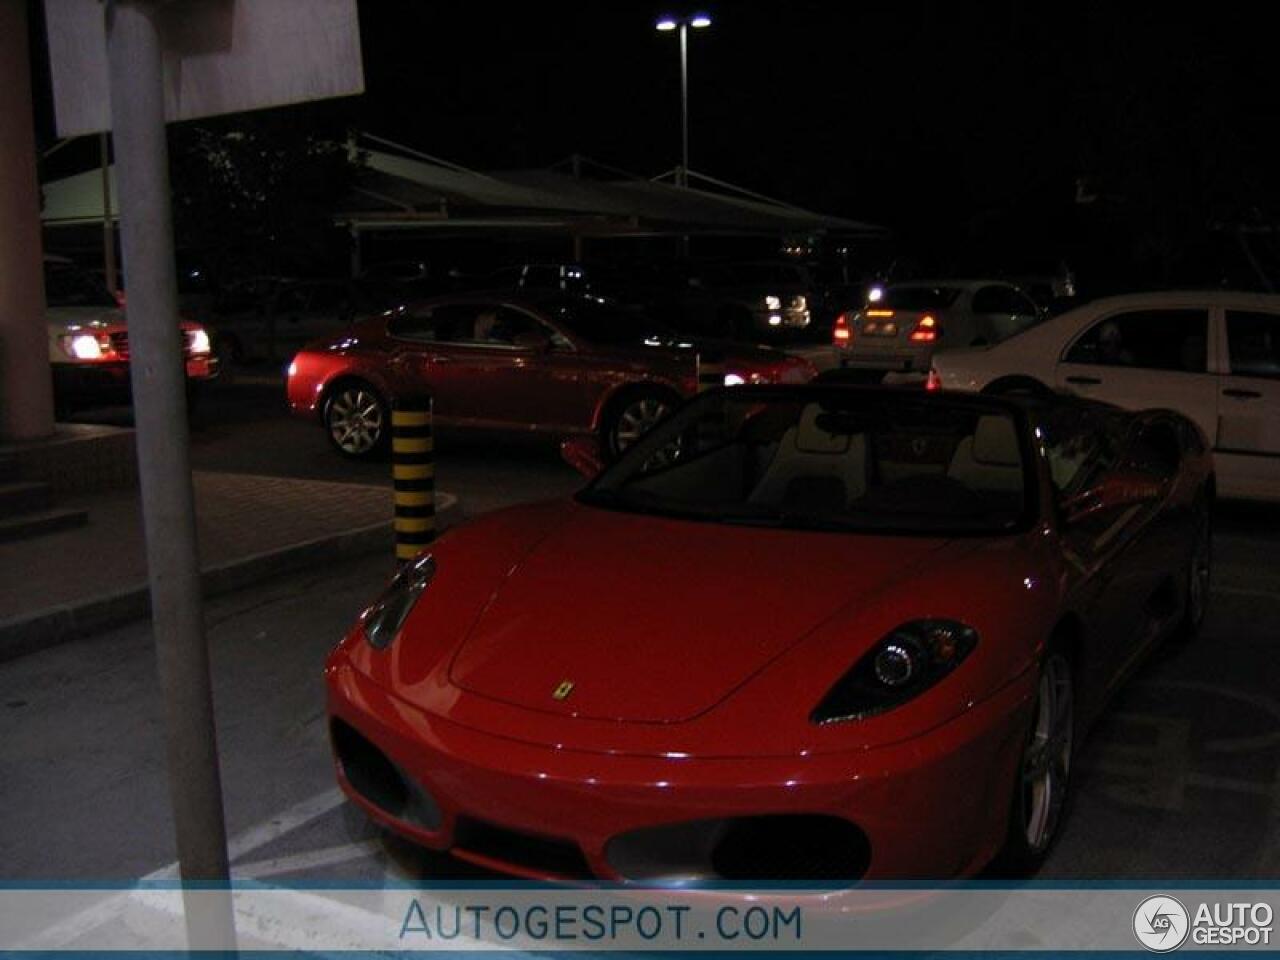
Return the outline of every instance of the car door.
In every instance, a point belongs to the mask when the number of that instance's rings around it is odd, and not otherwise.
[[[474,353],[475,327],[484,305],[472,303],[452,303],[413,308],[390,320],[387,327],[393,343],[390,363],[394,380],[401,391],[429,393],[433,399],[435,418],[443,423],[466,424],[477,420],[476,410],[484,385],[477,382],[472,357]]]
[[[497,307],[491,324],[481,324],[486,351],[483,375],[487,384],[482,402],[483,416],[495,422],[517,427],[564,431],[577,429],[589,425],[592,407],[587,401],[589,376],[588,363],[566,336],[544,318],[521,306],[504,304]]]
[[[1215,454],[1219,462],[1220,490],[1229,495],[1280,498],[1280,312],[1228,309],[1224,312],[1228,360],[1225,373],[1220,376],[1219,422]]]
[[[1140,629],[1140,611],[1132,599],[1145,589],[1147,576],[1136,546],[1142,520],[1132,508],[1105,509],[1068,522],[1073,506],[1101,481],[1122,466],[1129,430],[1125,415],[1108,416],[1099,409],[1064,405],[1052,408],[1038,423],[1050,472],[1051,485],[1061,521],[1061,543],[1065,558],[1081,576],[1083,594],[1078,602],[1088,620],[1085,668],[1090,672],[1085,689],[1104,691],[1131,658],[1135,633]]]
[[[1068,344],[1055,369],[1057,389],[1088,396],[1134,410],[1161,407],[1178,410],[1198,424],[1210,438],[1216,434],[1219,384],[1217,375],[1209,372],[1209,310],[1204,305],[1123,309],[1098,317]]]

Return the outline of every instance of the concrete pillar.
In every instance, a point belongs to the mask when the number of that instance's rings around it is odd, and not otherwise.
[[[53,434],[53,404],[43,283],[41,231],[32,108],[26,0],[0,0],[0,440],[35,440]]]

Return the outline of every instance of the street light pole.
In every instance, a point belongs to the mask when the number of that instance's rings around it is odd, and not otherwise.
[[[682,129],[682,159],[678,174],[678,186],[688,187],[689,152],[688,73],[687,65],[688,57],[688,23],[682,21],[679,26],[681,77]]]
[[[678,18],[667,16],[659,19],[655,28],[660,32],[671,32],[678,31],[679,43],[681,85],[681,161],[676,171],[676,185],[682,187],[688,187],[689,155],[689,114],[688,91],[688,40],[690,28],[703,29],[711,25],[711,19],[707,14],[699,13],[691,16]]]

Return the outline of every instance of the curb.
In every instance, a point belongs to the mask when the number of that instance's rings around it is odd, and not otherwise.
[[[150,616],[149,584],[142,584],[0,621],[0,664]],[[207,600],[273,578],[339,560],[352,559],[381,552],[387,555],[389,570],[394,558],[393,520],[386,521],[305,541],[201,569],[202,596]],[[455,500],[441,511],[441,518],[455,523],[462,519]]]

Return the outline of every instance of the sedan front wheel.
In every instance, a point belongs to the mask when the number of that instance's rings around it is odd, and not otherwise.
[[[389,418],[387,406],[377,391],[367,384],[353,383],[338,387],[327,401],[324,410],[324,423],[329,440],[340,453],[350,458],[368,458],[381,453],[387,443]]]

